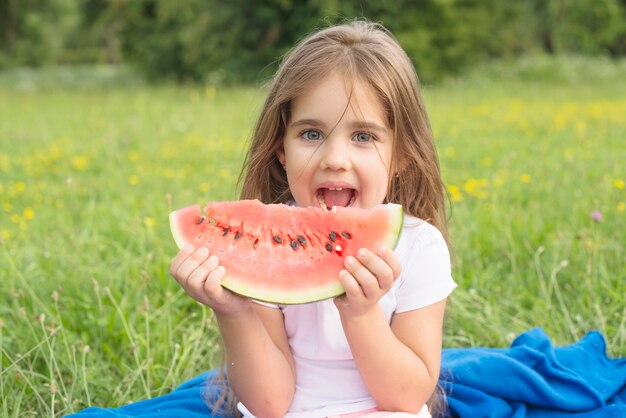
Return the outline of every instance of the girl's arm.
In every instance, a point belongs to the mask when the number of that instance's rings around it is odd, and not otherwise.
[[[423,308],[394,315],[390,325],[377,302],[392,286],[400,271],[400,263],[390,249],[384,249],[377,255],[364,250],[357,259],[346,260],[346,270],[340,276],[346,292],[345,296],[336,299],[343,327],[357,366],[367,388],[381,410],[417,413],[431,396],[437,383],[439,375],[443,321],[446,299]]]
[[[357,366],[366,386],[376,402],[379,409],[387,411],[418,412],[431,396],[438,381],[440,365],[442,322],[446,300],[424,308],[394,315],[390,327],[381,309],[377,308],[361,316],[354,317],[343,315],[342,322]]]
[[[247,310],[235,315],[224,315],[215,313],[225,347],[227,375],[231,386],[238,398],[253,415],[261,417],[283,417],[291,403],[295,389],[295,367],[286,336],[282,314],[280,310],[254,304]]]
[[[294,362],[289,348],[281,310],[264,307],[253,303],[248,299],[235,294],[222,287],[220,283],[225,274],[225,269],[219,265],[219,259],[214,255],[210,255],[206,248],[183,248],[173,260],[170,267],[170,273],[190,296],[199,302],[212,308],[215,314],[226,352],[226,365],[229,382],[238,398],[255,416],[270,417],[282,417],[290,406],[295,388]]]

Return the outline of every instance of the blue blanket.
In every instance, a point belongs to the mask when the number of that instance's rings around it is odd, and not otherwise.
[[[591,332],[573,345],[562,347],[553,347],[548,337],[542,329],[536,328],[518,336],[509,349],[481,348],[459,349],[445,349],[442,358],[442,372],[440,383],[446,392],[451,416],[464,417],[508,417],[515,418],[528,417],[565,418],[626,417],[626,358],[612,360],[607,357],[605,341],[599,332]]]
[[[592,331],[575,344],[562,347],[554,347],[542,329],[536,328],[522,334],[515,339],[510,348],[486,348],[444,349],[440,385],[445,389],[449,410],[449,416],[456,417],[565,418],[626,417],[626,359],[611,359],[607,357],[605,341],[600,333]],[[210,416],[227,418],[228,414],[210,410],[206,403],[219,396],[219,385],[207,383],[216,375],[216,371],[209,371],[189,380],[169,394],[116,408],[109,409],[92,407],[70,416],[76,418],[158,418],[182,417],[197,418]]]

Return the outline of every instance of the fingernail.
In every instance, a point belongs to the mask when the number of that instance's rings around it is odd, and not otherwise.
[[[183,248],[184,251],[189,252],[193,251],[194,247],[190,244],[186,244]]]
[[[365,251],[367,250],[363,249],[364,248],[358,250],[356,255],[360,258],[364,258],[365,257],[367,252]]]

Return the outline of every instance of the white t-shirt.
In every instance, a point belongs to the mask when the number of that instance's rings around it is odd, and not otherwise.
[[[314,303],[295,305],[277,305],[263,304],[281,309],[284,315],[285,327],[296,366],[296,388],[294,397],[286,418],[317,418],[369,409],[376,406],[358,372],[342,327],[338,311],[332,299]],[[394,313],[406,312],[428,306],[447,297],[457,285],[452,278],[449,251],[441,233],[432,225],[422,220],[405,214],[403,228],[395,252],[403,266],[400,277],[396,280],[391,290],[380,299],[379,303],[389,322]],[[253,417],[241,402],[238,407],[245,417]]]

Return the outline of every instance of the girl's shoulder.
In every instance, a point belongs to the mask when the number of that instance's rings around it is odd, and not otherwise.
[[[413,247],[414,246],[422,247],[434,244],[441,244],[446,245],[445,240],[440,230],[427,221],[405,213],[404,216],[403,225],[398,245],[403,244],[409,244]]]

